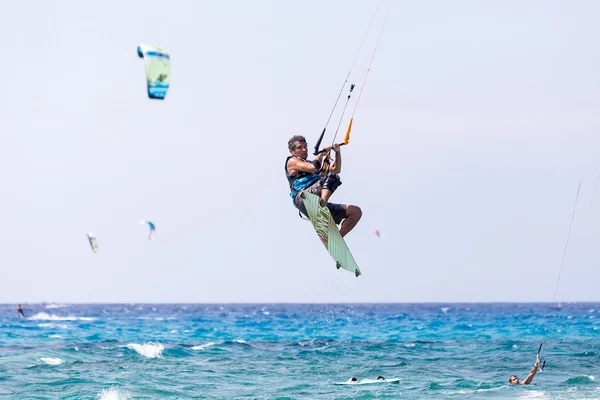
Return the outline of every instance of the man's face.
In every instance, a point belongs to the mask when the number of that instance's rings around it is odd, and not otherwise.
[[[308,150],[307,143],[304,143],[300,141],[296,141],[294,144],[294,149],[290,152],[295,156],[304,159],[308,158]]]
[[[519,380],[518,380],[517,376],[511,376],[509,380],[510,383],[513,384],[519,384]]]

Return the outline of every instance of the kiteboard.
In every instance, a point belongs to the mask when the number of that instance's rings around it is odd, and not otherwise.
[[[385,383],[392,384],[399,384],[401,379],[397,378],[393,378],[391,379],[364,379],[360,381],[354,381],[338,382],[334,384],[339,385],[356,385],[377,384]]]
[[[344,269],[355,274],[356,277],[360,276],[361,272],[349,249],[341,235],[333,218],[325,202],[318,196],[303,190],[301,194],[309,219],[321,241],[329,253],[336,262],[336,267]]]

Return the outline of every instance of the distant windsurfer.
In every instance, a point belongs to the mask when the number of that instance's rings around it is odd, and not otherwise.
[[[289,183],[294,205],[301,213],[308,217],[300,192],[304,190],[319,196],[325,201],[336,224],[341,224],[340,233],[342,238],[353,229],[361,218],[362,214],[360,207],[352,205],[330,203],[329,198],[342,183],[339,176],[341,169],[341,151],[339,145],[335,144],[331,147],[324,148],[325,152],[316,155],[314,161],[307,161],[308,151],[306,139],[300,135],[295,135],[287,142],[290,154],[286,160],[285,171]],[[331,165],[325,173],[321,176],[323,157],[332,149],[335,153],[335,158]]]
[[[520,382],[517,376],[516,375],[512,375],[509,379],[509,383],[511,384],[520,385],[526,385],[530,384],[536,374],[541,361],[542,360],[538,357],[535,364],[530,372],[524,381]]]
[[[28,317],[24,314],[23,306],[22,308],[21,304],[18,304],[17,306],[17,310],[21,319],[26,318]]]

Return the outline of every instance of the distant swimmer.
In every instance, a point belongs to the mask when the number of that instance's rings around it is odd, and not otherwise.
[[[22,304],[18,304],[17,306],[17,310],[19,314],[20,318],[26,318],[28,317],[24,314],[23,307],[20,305]]]
[[[541,361],[542,360],[538,357],[534,366],[528,375],[523,382],[520,382],[517,376],[516,375],[512,375],[509,379],[509,383],[511,384],[520,385],[526,385],[530,384],[536,374]]]
[[[396,384],[400,383],[400,378],[389,378],[387,379],[383,376],[379,375],[376,379],[372,378],[368,378],[359,380],[355,377],[350,378],[346,382],[342,383],[337,384],[354,384],[358,385],[377,384]]]

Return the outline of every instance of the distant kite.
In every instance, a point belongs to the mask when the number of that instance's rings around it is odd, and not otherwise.
[[[148,97],[154,99],[164,100],[170,85],[170,57],[166,49],[161,47],[142,44],[137,47],[138,56],[145,59],[145,63]]]
[[[373,233],[378,237],[380,237],[380,231],[378,230],[374,230]]]
[[[148,239],[150,240],[153,238],[155,231],[155,226],[152,222],[143,220],[142,221],[141,219],[140,224],[147,224],[150,230],[149,233]]]
[[[87,236],[90,246],[93,252],[96,253],[98,248],[97,241],[97,239],[93,233],[89,232],[86,236]]]

